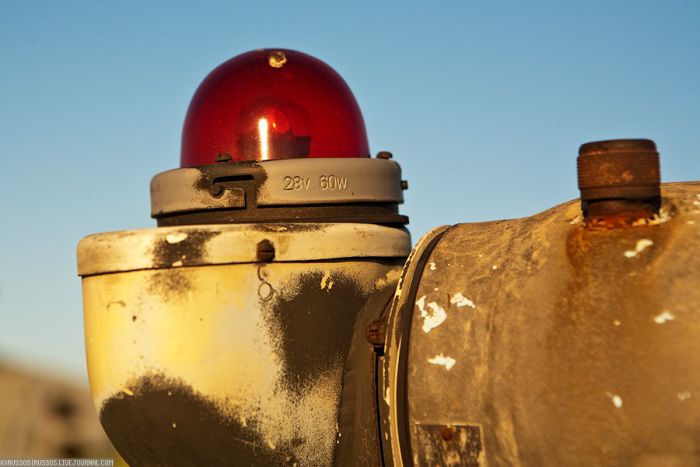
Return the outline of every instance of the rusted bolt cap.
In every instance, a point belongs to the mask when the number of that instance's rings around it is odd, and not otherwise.
[[[647,139],[620,139],[585,143],[580,147],[577,161],[578,169],[578,182],[582,201],[592,201],[605,199],[646,200],[660,197],[660,180],[659,157],[655,143]]]
[[[377,153],[376,158],[383,159],[388,160],[386,159],[391,159],[393,158],[393,154],[391,152],[387,151],[381,151]]]
[[[445,426],[441,429],[440,434],[441,436],[444,441],[451,441],[454,435],[454,428],[450,426]]]
[[[380,355],[383,355],[386,335],[386,325],[385,321],[381,319],[377,319],[372,322],[367,326],[366,331],[366,337],[367,341],[371,344],[375,352]]]

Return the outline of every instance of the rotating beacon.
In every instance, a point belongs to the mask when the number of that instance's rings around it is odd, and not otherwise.
[[[180,168],[155,175],[151,183],[152,214],[159,227],[86,236],[78,246],[78,274],[82,277],[87,360],[92,395],[104,429],[124,459],[132,465],[193,465],[270,464],[328,465],[334,462],[342,435],[360,445],[377,434],[371,426],[363,430],[353,415],[355,399],[373,400],[368,378],[345,378],[357,362],[371,361],[364,331],[391,298],[411,244],[404,217],[397,212],[407,185],[389,152],[370,158],[363,118],[349,87],[331,67],[312,57],[292,50],[266,49],[244,53],[224,63],[209,74],[194,94],[184,123]]]

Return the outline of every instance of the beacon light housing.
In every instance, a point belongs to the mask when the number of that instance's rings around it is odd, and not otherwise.
[[[286,49],[262,49],[239,55],[221,65],[207,76],[194,95],[183,127],[181,167],[154,176],[151,186],[152,214],[160,226],[207,223],[284,222],[365,222],[388,225],[405,225],[408,219],[398,213],[398,204],[403,202],[404,184],[398,163],[386,158],[370,159],[364,122],[355,98],[344,80],[328,65],[306,54]]]
[[[338,462],[339,439],[355,439],[366,445],[376,444],[376,432],[358,427],[355,400],[372,401],[370,379],[355,382],[346,378],[371,360],[372,352],[365,342],[364,328],[378,316],[392,296],[411,243],[398,205],[404,202],[400,166],[388,157],[370,158],[362,115],[347,85],[327,64],[297,51],[272,49],[254,51],[231,59],[209,74],[195,94],[183,127],[181,167],[154,176],[151,185],[152,216],[157,220],[157,228],[97,234],[83,239],[78,248],[78,271],[82,277],[87,359],[91,390],[105,431],[126,461],[133,465],[330,465]]]

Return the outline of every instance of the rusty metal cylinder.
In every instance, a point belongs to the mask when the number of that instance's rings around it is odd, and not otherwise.
[[[388,465],[545,466],[700,466],[700,287],[700,257],[695,253],[700,246],[700,182],[658,184],[658,159],[653,142],[637,140],[584,144],[579,162],[581,190],[588,201],[612,198],[642,200],[663,195],[663,205],[656,216],[623,228],[592,229],[587,226],[576,199],[528,218],[441,227],[424,236],[409,258],[388,318],[384,356],[378,356],[377,399],[379,407],[383,458]],[[639,169],[617,173],[633,160],[640,161]]]

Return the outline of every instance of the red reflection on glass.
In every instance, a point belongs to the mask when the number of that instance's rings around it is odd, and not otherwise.
[[[185,120],[182,137],[181,167],[201,166],[221,161],[261,160],[324,157],[370,157],[363,118],[353,94],[340,75],[322,61],[300,52],[282,49],[264,49],[246,53],[230,59],[211,72],[200,85],[191,101]]]

